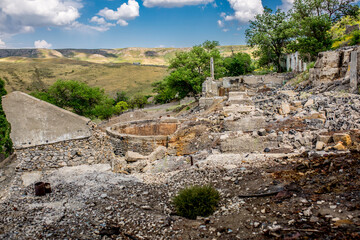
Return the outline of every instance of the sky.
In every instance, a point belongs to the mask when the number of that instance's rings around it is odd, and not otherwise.
[[[246,43],[245,32],[249,22],[257,14],[262,13],[265,6],[275,9],[280,8],[285,10],[291,7],[293,0],[159,0],[0,0],[0,48],[49,48],[53,49],[68,48],[85,48],[90,49],[109,48],[144,47],[189,47],[200,44],[206,40],[212,40],[219,41],[221,45],[241,45]]]

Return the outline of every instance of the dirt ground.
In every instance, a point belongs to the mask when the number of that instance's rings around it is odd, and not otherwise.
[[[249,165],[218,168],[199,162],[192,166],[184,162],[179,171],[149,175],[144,174],[140,177],[112,173],[106,165],[70,167],[49,172],[26,174],[16,177],[19,187],[13,187],[11,197],[0,203],[0,239],[183,239],[360,239],[360,181],[359,177],[360,153],[345,153],[321,156],[300,156],[290,159],[286,157],[273,160],[259,167],[253,167]],[[171,203],[171,198],[183,187],[197,184],[211,184],[221,193],[221,201],[216,212],[210,217],[190,220],[177,216]],[[43,197],[34,197],[33,184],[26,184],[35,178],[43,179],[52,183],[53,192]]]

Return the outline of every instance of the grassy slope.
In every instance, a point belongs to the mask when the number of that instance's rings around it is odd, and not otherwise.
[[[137,66],[129,64],[101,64],[78,61],[66,59],[37,59],[13,58],[12,60],[0,61],[0,77],[6,81],[6,88],[9,92],[17,90],[28,92],[45,87],[52,84],[59,79],[68,79],[77,80],[85,82],[91,86],[95,86],[104,88],[106,92],[112,95],[117,91],[126,91],[132,94],[136,93],[151,94],[151,84],[155,81],[161,80],[167,73],[167,69],[163,67],[145,66]]]
[[[104,51],[111,55],[109,58],[99,54],[91,54],[80,52],[74,50],[70,57],[65,57],[59,52],[55,50],[49,50],[43,49],[39,50],[41,54],[40,58],[9,57],[0,59],[0,77],[6,81],[6,88],[9,92],[17,90],[28,92],[47,87],[59,79],[69,79],[82,81],[92,86],[103,87],[108,94],[113,95],[118,91],[125,91],[132,95],[136,93],[147,94],[151,94],[151,84],[164,78],[167,74],[167,70],[164,66],[168,65],[170,59],[174,57],[177,51],[187,51],[191,48],[126,48],[124,49],[109,49]],[[245,46],[223,46],[219,47],[221,53],[225,56],[230,56],[232,52],[246,52],[251,53],[251,49]],[[144,65],[131,65],[135,62],[139,62]],[[145,65],[156,65],[158,66],[143,66]]]

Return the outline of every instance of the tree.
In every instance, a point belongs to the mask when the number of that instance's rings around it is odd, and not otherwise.
[[[264,12],[255,16],[255,20],[250,22],[250,27],[246,31],[246,35],[247,43],[252,47],[256,46],[258,49],[254,51],[254,55],[259,58],[259,64],[262,66],[269,66],[273,64],[275,65],[278,72],[282,72],[281,64],[283,55],[285,52],[287,46],[291,39],[291,26],[287,20],[288,15],[279,9],[273,14],[271,9],[265,7]]]
[[[288,46],[293,52],[298,51],[303,56],[309,56],[309,61],[315,60],[319,52],[325,51],[330,49],[332,45],[332,37],[329,31],[331,28],[331,22],[330,18],[326,15],[319,16],[314,16],[306,17],[298,21],[294,20],[294,36],[297,38]]]
[[[292,10],[293,12],[293,16],[296,20],[300,20],[309,17],[319,17],[325,15],[329,18],[332,23],[334,23],[341,19],[344,16],[356,16],[359,9],[359,6],[355,4],[358,1],[354,0],[295,0],[294,5]]]
[[[210,58],[213,57],[215,69],[215,78],[223,77],[225,73],[225,69],[223,66],[223,60],[218,49],[215,47],[218,46],[218,42],[214,41],[206,41],[201,45],[195,46],[188,52],[178,52],[175,57],[170,62],[169,68],[170,74],[160,83],[155,84],[154,91],[159,94],[155,97],[157,102],[167,102],[176,97],[181,99],[190,94],[195,95],[202,91],[202,83],[205,81],[206,77],[210,77]]]
[[[145,96],[138,94],[134,96],[133,97],[130,101],[130,105],[133,109],[135,107],[140,108],[144,108],[145,106],[148,102],[147,103],[147,98]]]
[[[77,114],[87,116],[91,115],[91,110],[97,105],[99,105],[107,99],[103,90],[96,87],[91,87],[86,84],[82,82],[70,80],[66,81],[58,80],[49,88],[48,92],[54,100],[56,105],[63,108],[69,108]]]
[[[68,80],[69,81],[57,80],[48,90],[41,92],[36,92],[31,94],[33,96],[58,106],[62,108],[70,110],[77,114],[85,116],[91,118],[95,118],[106,119],[110,117],[114,114],[114,100],[110,98],[105,94],[104,90],[96,87],[91,87],[84,83],[78,81]]]
[[[4,87],[5,86],[5,82],[0,78],[0,161],[9,156],[13,151],[12,146],[13,146],[12,141],[10,137],[11,127],[10,123],[7,121],[5,113],[3,110],[2,105],[2,96],[6,95],[7,93]]]
[[[250,55],[246,53],[236,53],[238,54],[234,54],[230,57],[225,58],[224,61],[224,66],[226,69],[226,76],[237,76],[246,74],[252,72],[254,69],[252,65],[252,63]]]

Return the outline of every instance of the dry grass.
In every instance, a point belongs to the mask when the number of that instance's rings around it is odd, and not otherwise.
[[[151,84],[164,78],[167,74],[167,69],[163,67],[147,66],[138,66],[130,64],[100,64],[74,60],[64,58],[42,59],[13,58],[0,61],[0,77],[6,81],[6,88],[9,92],[17,90],[28,92],[44,88],[52,84],[58,79],[69,80],[76,80],[85,82],[89,85],[104,88],[107,93],[111,95],[118,91],[125,91],[131,94],[139,93],[146,94],[151,94]]]
[[[139,93],[149,95],[152,89],[151,84],[156,81],[162,80],[167,74],[166,66],[178,51],[188,51],[192,48],[125,48],[123,49],[104,49],[99,51],[108,57],[98,54],[92,54],[79,50],[70,50],[65,57],[63,54],[56,50],[44,49],[39,49],[39,58],[11,57],[0,59],[0,77],[6,81],[6,88],[9,92],[17,90],[28,92],[45,88],[59,79],[68,80],[76,80],[85,82],[89,85],[104,88],[108,94],[113,95],[118,91],[125,91],[131,94]],[[218,47],[223,56],[229,56],[233,53],[243,52],[252,53],[252,49],[243,45],[236,46],[222,46]],[[144,65],[133,65],[134,61]],[[143,66],[145,65],[157,65],[155,66]]]

